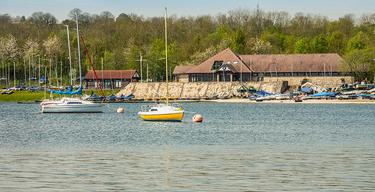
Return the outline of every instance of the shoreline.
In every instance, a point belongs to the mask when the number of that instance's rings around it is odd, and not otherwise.
[[[223,103],[256,103],[279,104],[290,104],[294,103],[299,104],[297,103],[306,104],[375,104],[375,100],[363,99],[351,99],[347,100],[331,99],[325,100],[327,99],[314,99],[304,100],[301,102],[296,102],[293,100],[268,100],[259,102],[245,98],[240,98],[218,99],[214,99],[210,100],[206,99],[178,99],[174,98],[169,100],[172,102],[179,103],[195,103],[200,102]],[[44,92],[36,92],[20,91],[15,93],[11,95],[0,95],[0,103],[22,103],[27,104],[40,102],[44,97]],[[134,99],[129,101],[117,102],[112,102],[115,103],[148,103],[163,102],[163,100],[156,100],[140,99]],[[49,97],[49,94],[46,95]],[[113,103],[109,102],[107,103]]]
[[[271,100],[258,102],[253,100],[245,99],[234,98],[230,99],[223,99],[211,100],[207,100],[208,102],[225,103],[258,103],[277,104],[375,104],[375,100],[365,100],[361,99],[347,100],[340,100],[334,99],[330,100],[320,99],[316,99],[304,100],[301,102],[296,102],[293,100]]]
[[[363,100],[359,99],[355,100],[319,100],[317,99],[303,100],[303,102],[295,102],[292,100],[274,100],[264,101],[258,102],[253,100],[245,99],[231,98],[233,99],[227,99],[205,100],[171,100],[172,103],[198,103],[202,102],[213,103],[235,103],[256,104],[372,104],[370,105],[375,104],[375,100]],[[126,101],[124,102],[103,102],[108,104],[113,103],[113,104],[120,103],[155,103],[158,101]],[[28,104],[39,103],[36,101],[0,101],[0,103],[9,103]]]

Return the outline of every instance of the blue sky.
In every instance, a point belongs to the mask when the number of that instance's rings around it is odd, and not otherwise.
[[[67,18],[68,12],[74,8],[78,8],[86,12],[98,14],[103,11],[109,11],[116,16],[121,13],[133,13],[147,17],[150,16],[162,16],[166,5],[170,15],[185,16],[194,16],[207,14],[214,15],[221,13],[226,13],[230,10],[241,8],[246,9],[256,9],[256,5],[259,4],[260,8],[267,11],[286,11],[293,15],[297,12],[310,13],[325,16],[334,19],[349,13],[354,14],[358,17],[363,14],[375,12],[375,0],[0,0],[0,14],[8,13],[13,16],[22,15],[29,16],[34,12],[39,11],[48,12],[54,15],[60,21]]]

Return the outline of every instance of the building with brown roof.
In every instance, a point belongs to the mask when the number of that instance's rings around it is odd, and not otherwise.
[[[340,66],[343,60],[338,54],[280,54],[258,55],[243,55],[235,54],[231,49],[227,48],[198,65],[194,66],[177,66],[174,71],[174,77],[176,81],[185,82],[204,82],[215,81],[219,82],[230,81],[242,81],[246,82],[253,81],[272,81],[276,78],[279,80],[284,80],[289,81],[292,77],[296,83],[301,81],[303,79],[309,79],[317,77],[322,78],[320,77],[328,78],[332,77],[339,81],[343,78],[348,79],[347,75],[341,72]]]
[[[99,88],[98,82],[96,81],[100,81],[104,89],[117,89],[124,88],[128,83],[133,82],[138,82],[140,78],[138,72],[135,70],[96,70],[97,80],[95,77],[94,71],[91,70],[86,73],[85,79],[86,83],[86,87],[87,89],[94,88]]]

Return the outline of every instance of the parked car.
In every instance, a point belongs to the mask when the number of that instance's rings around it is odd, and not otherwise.
[[[38,86],[31,86],[26,89],[33,92],[35,91],[39,91],[43,90],[43,88]]]
[[[14,92],[14,91],[7,89],[2,89],[1,92],[1,94],[13,94]]]
[[[17,85],[17,86],[9,88],[9,90],[16,91],[24,90],[27,88],[25,86],[21,85]]]

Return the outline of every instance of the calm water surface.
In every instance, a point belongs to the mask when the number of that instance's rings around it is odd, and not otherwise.
[[[188,113],[182,123],[143,122],[136,115],[142,104],[113,104],[107,105],[105,114],[40,114],[38,105],[28,104],[0,103],[0,191],[231,191],[375,191],[375,105],[344,104],[336,105],[314,104],[241,104],[206,103],[189,103],[183,104]],[[190,121],[195,111],[204,115],[204,124],[195,124]],[[117,114],[116,109],[120,106],[125,107],[125,114]]]

